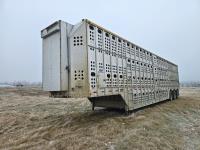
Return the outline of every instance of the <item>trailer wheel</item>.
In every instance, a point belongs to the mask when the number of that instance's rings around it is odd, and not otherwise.
[[[175,99],[177,99],[177,91],[175,89],[174,93],[175,91]]]
[[[173,92],[174,100],[176,100],[176,91],[174,90]]]
[[[174,92],[170,91],[169,98],[172,102],[173,99],[173,93]]]
[[[175,100],[176,99],[175,96],[175,91],[173,89],[172,94],[172,99]]]

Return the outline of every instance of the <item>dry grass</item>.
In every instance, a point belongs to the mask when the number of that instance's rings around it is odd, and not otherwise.
[[[200,89],[196,88],[187,88],[181,89],[181,96],[178,100],[167,102],[140,110],[128,116],[124,116],[121,112],[104,110],[98,110],[92,113],[90,104],[87,99],[71,99],[49,98],[47,93],[43,92],[38,88],[0,88],[0,149],[84,149],[150,149],[154,150],[159,149],[164,149],[168,150],[173,149],[186,149],[190,150],[195,149],[200,149]]]

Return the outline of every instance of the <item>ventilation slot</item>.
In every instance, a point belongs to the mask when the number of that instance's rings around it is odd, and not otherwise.
[[[77,36],[75,37],[74,38],[74,46],[82,46],[83,44],[83,37],[81,36]]]
[[[75,70],[74,73],[74,80],[84,80],[84,71],[82,70]]]
[[[95,61],[90,61],[91,75],[90,80],[91,88],[95,88],[96,86],[96,77],[95,70],[96,70],[95,67],[96,69]]]

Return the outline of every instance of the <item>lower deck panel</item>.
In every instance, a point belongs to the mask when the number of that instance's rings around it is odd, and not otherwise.
[[[139,95],[138,97],[129,97],[127,96],[126,98],[119,94],[117,95],[100,96],[96,97],[88,97],[88,98],[92,104],[93,109],[96,107],[112,108],[123,109],[126,111],[137,109],[143,107],[154,104],[170,99],[171,96],[173,98],[171,99],[176,99],[179,95],[179,90],[177,89],[175,90],[170,90],[169,92],[169,96],[168,94],[160,95],[158,97],[158,95],[153,98],[153,95],[152,97],[142,96]]]

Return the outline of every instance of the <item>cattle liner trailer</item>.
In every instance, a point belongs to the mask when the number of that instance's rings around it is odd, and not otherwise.
[[[60,20],[55,22],[41,31],[41,36],[43,40],[43,69],[42,78],[44,91],[49,91],[52,97],[88,97],[92,105],[92,108],[96,107],[115,108],[124,109],[126,112],[162,101],[169,99],[176,99],[179,95],[179,85],[178,66],[167,60],[158,56],[151,52],[133,43],[98,25],[84,18],[82,21],[74,25],[65,22]]]

